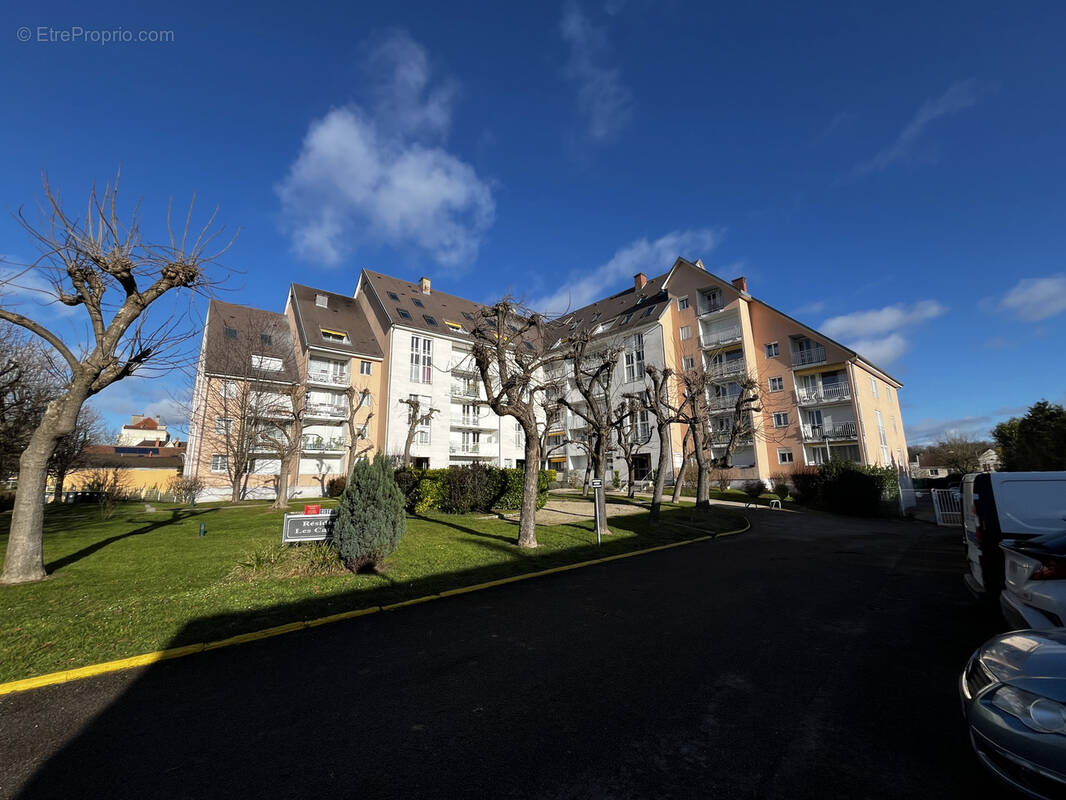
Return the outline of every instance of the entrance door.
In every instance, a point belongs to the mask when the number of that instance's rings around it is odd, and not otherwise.
[[[650,454],[645,453],[635,455],[633,459],[633,481],[639,481],[651,480],[651,458]]]

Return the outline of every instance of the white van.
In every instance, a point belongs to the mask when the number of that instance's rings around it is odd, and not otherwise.
[[[962,516],[969,571],[964,577],[967,586],[979,597],[997,600],[1004,583],[1004,557],[999,545],[1003,539],[1023,540],[1039,535],[1066,531],[1066,472],[997,472],[968,474],[962,480]]]

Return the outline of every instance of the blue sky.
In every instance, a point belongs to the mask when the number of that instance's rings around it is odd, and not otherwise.
[[[10,212],[39,198],[41,170],[78,207],[91,181],[106,181],[121,164],[125,199],[141,198],[147,232],[158,234],[169,197],[182,206],[195,191],[202,209],[220,206],[220,219],[241,233],[224,260],[238,271],[222,298],[280,310],[290,280],[349,293],[362,266],[413,279],[425,273],[439,289],[489,302],[507,290],[554,311],[624,287],[636,271],[659,273],[679,255],[697,258],[725,279],[747,275],[750,292],[864,352],[906,384],[900,396],[912,444],[950,429],[979,434],[1040,398],[1066,400],[1062,341],[1066,339],[1065,62],[1061,45],[1066,9],[1055,3],[1029,3],[1023,13],[1000,3],[882,5],[601,2],[463,4],[442,14],[431,5],[258,3],[242,9],[190,3],[161,14],[129,3],[46,3],[6,11],[0,32],[5,122],[0,128],[0,203]],[[172,414],[185,377],[177,374],[116,384],[96,401],[115,423],[132,412]],[[167,43],[48,41],[77,25],[85,31],[173,31]],[[0,252],[16,261],[33,255],[25,235],[6,213],[0,219]],[[42,311],[65,329],[79,318]],[[5,300],[33,309],[21,292]]]

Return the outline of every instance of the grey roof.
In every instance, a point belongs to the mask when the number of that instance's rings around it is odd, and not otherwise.
[[[666,309],[668,297],[663,285],[670,273],[668,272],[647,280],[643,288],[639,290],[634,285],[620,292],[564,315],[552,323],[550,328],[555,340],[576,335],[614,319],[618,319],[606,333],[614,334],[631,330],[638,330],[643,326],[656,321]]]
[[[470,338],[469,332],[480,318],[484,305],[433,289],[429,294],[422,294],[418,284],[385,275],[381,273],[364,270],[363,274],[389,317],[391,323],[426,331],[438,335],[452,335]],[[453,330],[445,322],[455,322],[463,327],[462,331]],[[400,313],[401,309],[407,312],[411,318],[402,317]],[[426,320],[427,315],[435,321],[435,325]]]
[[[290,289],[295,300],[297,328],[302,345],[324,347],[356,356],[360,355],[383,359],[383,351],[373,335],[372,330],[358,301],[352,297],[293,283]],[[349,343],[323,340],[321,333],[323,329],[342,331],[348,335]],[[317,306],[316,299],[319,294],[328,298],[326,307]]]
[[[231,376],[239,378],[295,383],[299,377],[288,320],[283,314],[211,299],[205,335],[204,369],[208,374]],[[256,369],[251,364],[253,355],[281,358],[284,368],[279,371]],[[227,335],[227,330],[236,331],[235,335]]]

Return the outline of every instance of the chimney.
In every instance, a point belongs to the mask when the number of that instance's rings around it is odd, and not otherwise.
[[[732,280],[732,285],[741,292],[747,293],[747,286],[746,277],[741,276]]]
[[[634,278],[635,290],[639,291],[639,290],[643,289],[647,282],[647,278],[645,273],[641,272],[635,275]]]
[[[429,278],[425,277],[421,277],[419,280],[419,287],[422,293],[428,295],[431,293],[431,283]]]
[[[144,420],[144,416],[142,415],[136,414],[131,416],[131,425],[137,424]]]

